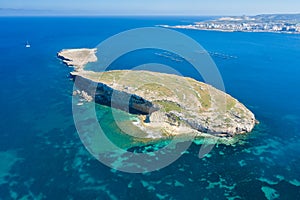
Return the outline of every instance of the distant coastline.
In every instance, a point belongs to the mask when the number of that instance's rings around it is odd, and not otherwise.
[[[270,15],[243,16],[221,17],[214,20],[210,20],[199,22],[195,22],[194,24],[184,25],[176,25],[172,26],[168,25],[158,25],[165,28],[184,29],[203,30],[210,31],[233,32],[266,32],[275,33],[296,34],[300,34],[300,14],[274,14]]]

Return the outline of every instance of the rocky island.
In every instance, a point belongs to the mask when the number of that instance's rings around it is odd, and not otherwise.
[[[251,132],[254,127],[256,122],[254,114],[241,103],[237,100],[229,95],[209,85],[188,77],[182,77],[177,75],[146,71],[124,70],[118,70],[102,72],[89,71],[84,69],[84,65],[89,62],[95,62],[97,59],[95,55],[96,49],[78,49],[74,50],[64,50],[58,53],[58,57],[62,59],[67,65],[74,66],[75,70],[70,75],[80,84],[76,84],[77,89],[92,97],[95,102],[101,104],[117,108],[138,116],[139,120],[131,123],[136,127],[146,133],[145,138],[159,139],[179,135],[192,134],[198,137],[232,138],[234,136]],[[96,90],[90,89],[96,85]]]

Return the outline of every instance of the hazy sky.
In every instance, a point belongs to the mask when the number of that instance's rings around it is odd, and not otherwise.
[[[117,15],[115,14],[122,15],[222,15],[245,14],[277,13],[300,13],[300,0],[146,0],[69,0],[0,0],[0,8],[4,8],[0,12],[7,12],[6,8],[13,9],[20,9],[31,10],[32,13],[37,12],[33,10],[40,10],[45,11],[45,14],[50,12],[64,14],[78,14]],[[19,12],[11,10],[10,12]]]

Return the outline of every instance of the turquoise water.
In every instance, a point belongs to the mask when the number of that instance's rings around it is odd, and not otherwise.
[[[90,155],[82,144],[76,131],[72,115],[72,98],[73,82],[67,77],[71,70],[62,64],[56,57],[56,53],[63,48],[94,47],[108,37],[127,29],[164,24],[176,24],[189,23],[198,19],[190,18],[155,18],[0,18],[1,29],[0,36],[0,80],[1,86],[0,95],[1,115],[0,128],[0,199],[142,199],[256,199],[300,199],[300,139],[299,135],[300,121],[299,92],[300,78],[300,35],[291,35],[267,33],[229,33],[186,30],[178,30],[196,40],[209,51],[232,56],[229,60],[216,55],[212,56],[222,74],[227,92],[242,102],[256,114],[257,119],[261,122],[249,136],[242,139],[244,143],[232,146],[218,145],[203,159],[198,159],[199,145],[193,144],[183,156],[171,165],[158,171],[144,174],[129,174],[113,170],[103,165]],[[182,71],[184,75],[200,79],[181,64],[149,51],[134,52],[119,59],[110,68],[115,69],[124,69],[146,62],[156,62],[169,65]],[[98,117],[103,119],[109,126],[109,108],[99,106]],[[32,46],[29,50],[23,47],[28,39]]]

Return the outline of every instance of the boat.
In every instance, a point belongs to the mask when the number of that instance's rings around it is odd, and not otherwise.
[[[27,42],[25,46],[26,48],[30,48],[31,46],[27,40]]]

